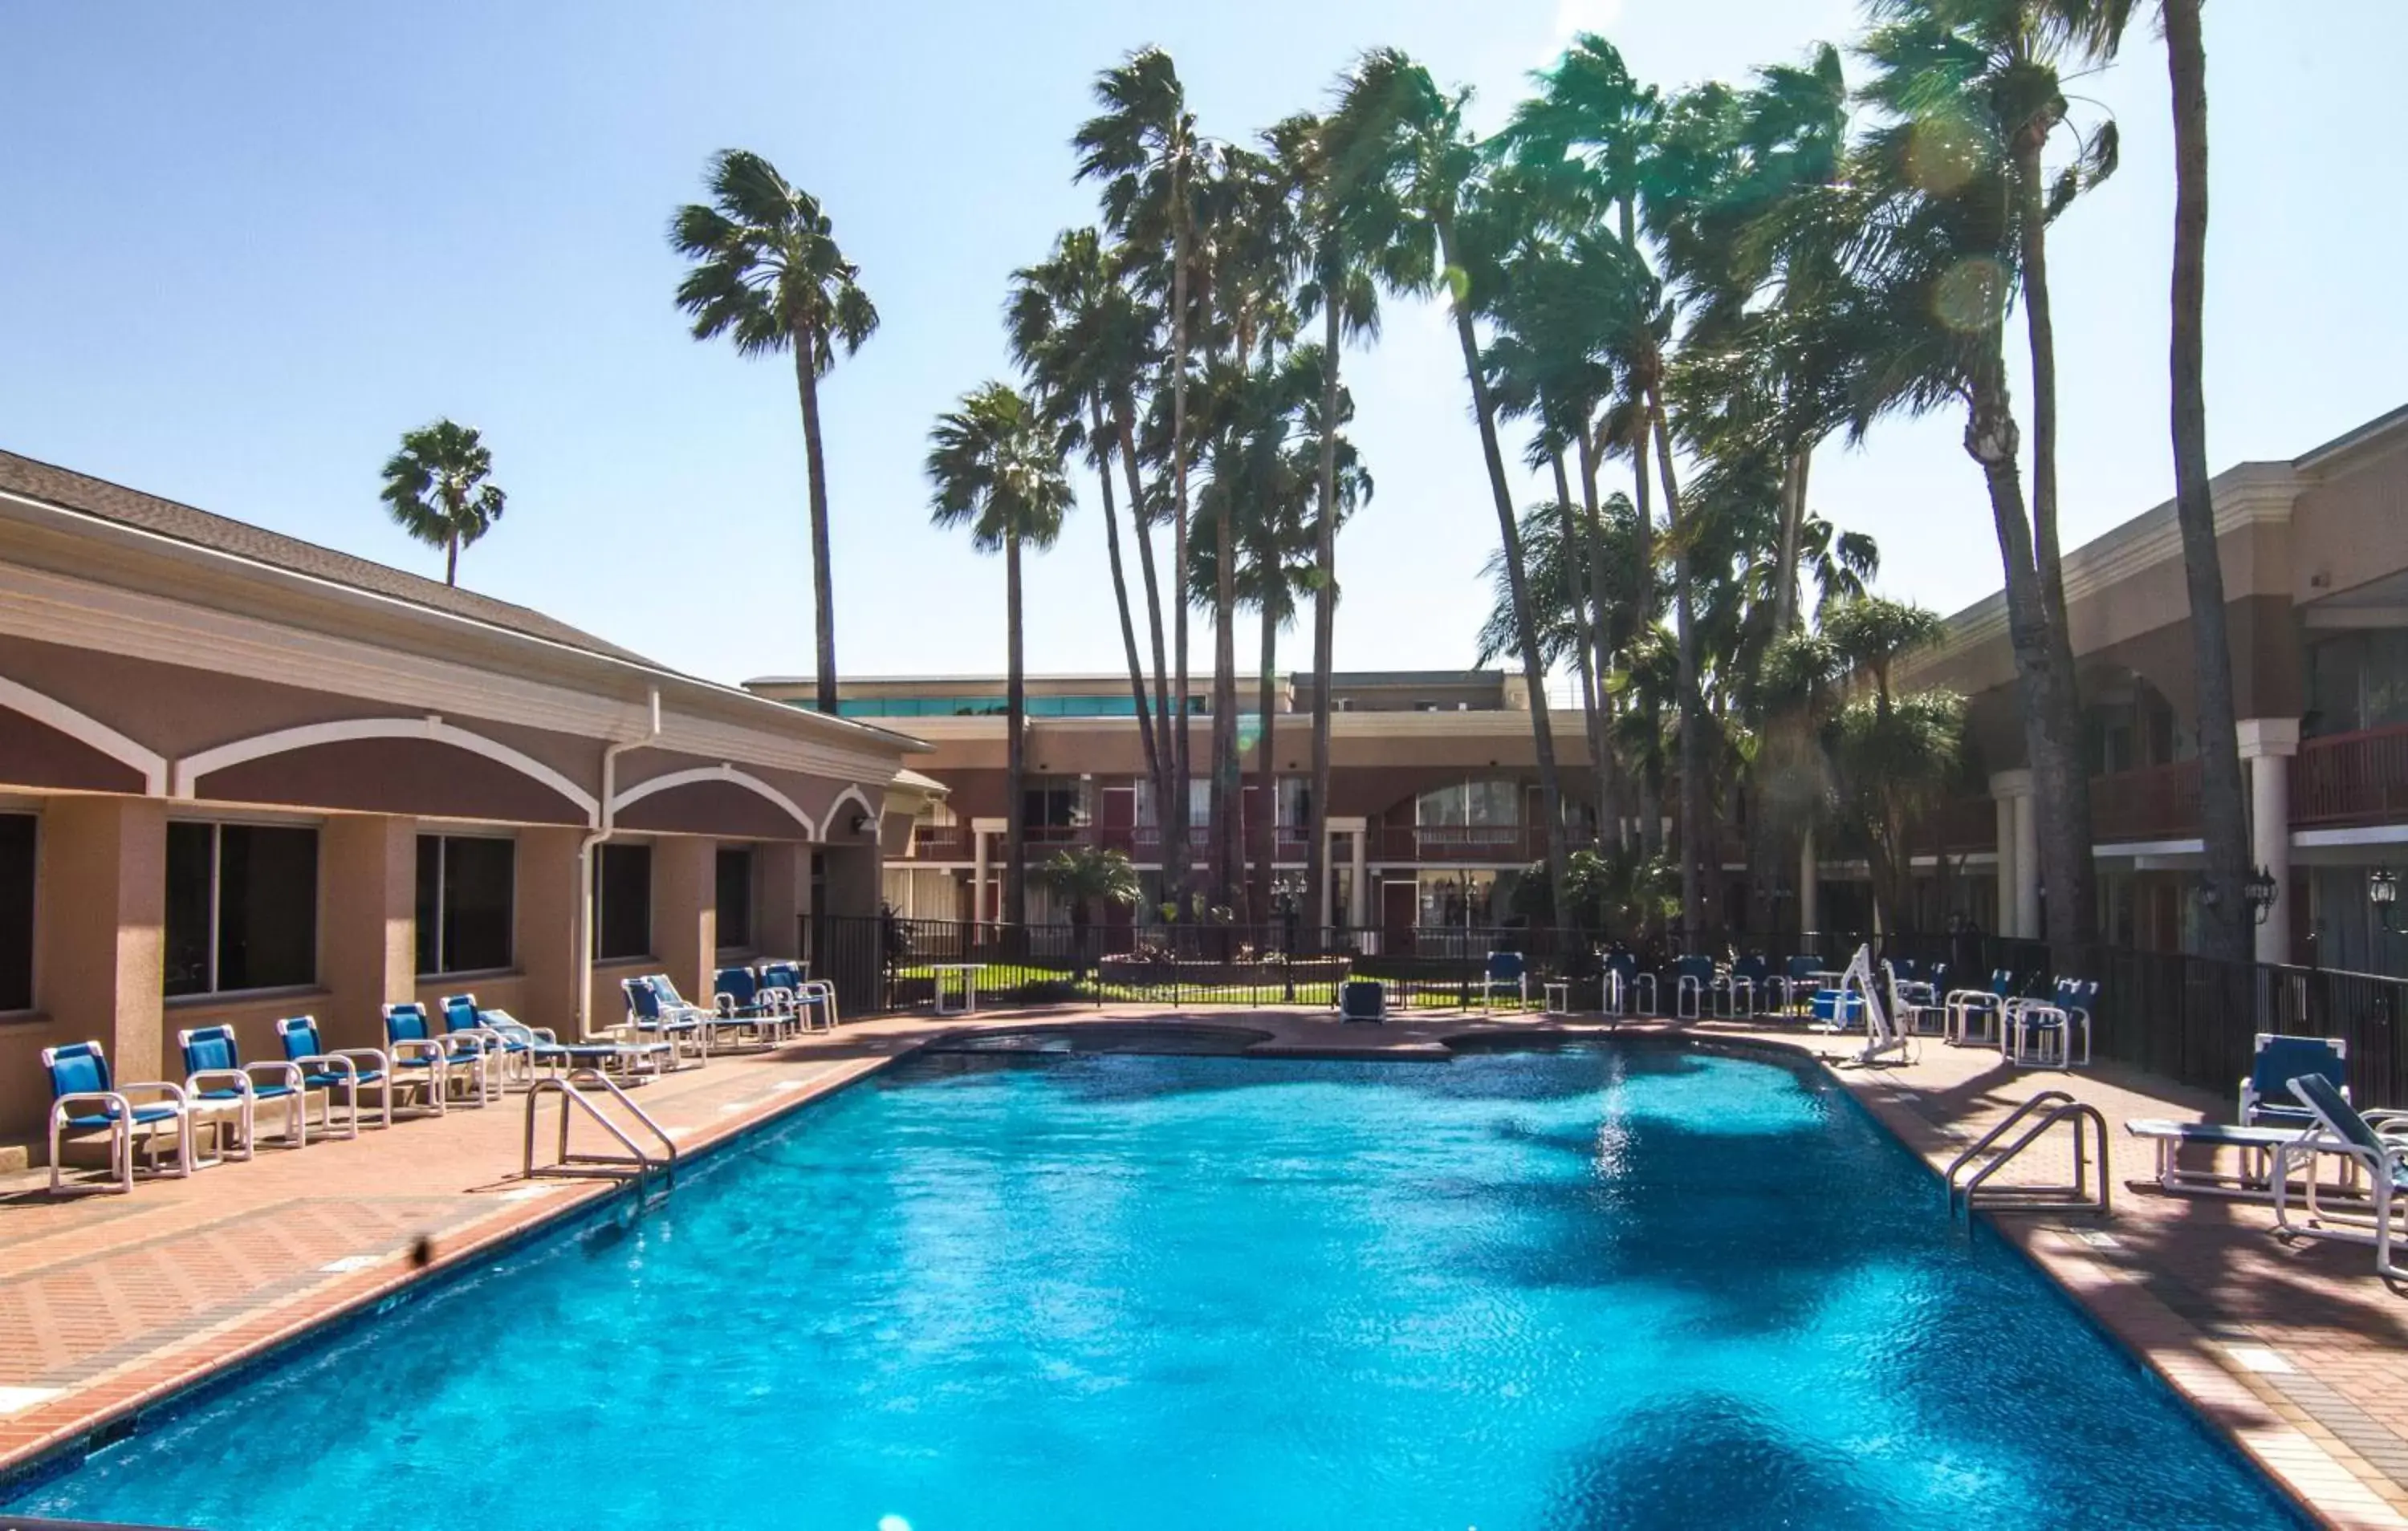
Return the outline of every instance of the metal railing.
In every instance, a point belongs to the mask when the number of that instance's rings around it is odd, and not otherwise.
[[[635,1179],[645,1180],[665,1170],[672,1179],[680,1152],[672,1137],[617,1084],[596,1068],[581,1067],[538,1080],[525,1096],[523,1172],[529,1180],[539,1174],[622,1179],[631,1170]],[[573,1153],[569,1145],[574,1106],[625,1149],[625,1154]],[[556,1157],[548,1165],[537,1163],[537,1131],[541,1101],[548,1095],[558,1095],[562,1101]],[[665,1156],[655,1159],[585,1092],[588,1085],[598,1088],[659,1140]]]
[[[2109,1138],[2104,1117],[2096,1108],[2079,1101],[2064,1090],[2051,1089],[2037,1093],[1951,1161],[1943,1178],[1950,1217],[1954,1217],[1960,1202],[1970,1218],[1977,1195],[1990,1178],[2058,1123],[2071,1124],[2074,1141],[2074,1179],[2069,1186],[2010,1184],[1990,1191],[1990,1205],[2023,1210],[2079,1210],[2105,1217],[2110,1211],[2111,1182]],[[2093,1195],[2086,1126],[2094,1130],[2097,1157],[2096,1191]],[[2039,1118],[2004,1147],[1997,1146],[2007,1134],[2037,1112]],[[1974,1170],[1959,1184],[1958,1176],[1971,1166]]]
[[[2302,740],[2290,764],[2290,821],[2295,827],[2331,827],[2396,823],[2408,818],[2408,725],[2398,725]]]

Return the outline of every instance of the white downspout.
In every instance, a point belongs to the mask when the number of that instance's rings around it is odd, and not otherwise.
[[[615,766],[621,753],[655,742],[663,733],[659,688],[652,687],[648,694],[648,730],[640,738],[609,743],[603,753],[599,807],[595,825],[580,843],[577,866],[580,887],[575,923],[577,986],[576,1003],[577,1033],[580,1041],[590,1041],[594,960],[592,929],[595,916],[595,894],[592,859],[595,848],[612,834],[615,822]]]

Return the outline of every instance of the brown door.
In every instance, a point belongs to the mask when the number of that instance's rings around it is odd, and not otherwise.
[[[1127,852],[1133,851],[1134,832],[1137,822],[1137,789],[1134,782],[1126,785],[1106,786],[1100,790],[1098,808],[1099,842],[1103,847]]]
[[[1414,880],[1389,880],[1382,884],[1383,950],[1390,954],[1409,954],[1412,949],[1412,935],[1418,909],[1418,888]]]

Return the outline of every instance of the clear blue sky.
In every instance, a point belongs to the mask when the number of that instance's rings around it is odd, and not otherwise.
[[[484,430],[511,505],[500,530],[464,559],[464,580],[720,680],[810,668],[801,444],[790,367],[690,341],[670,295],[681,270],[661,232],[715,148],[752,147],[822,196],[885,318],[882,333],[825,389],[842,668],[855,674],[1001,669],[1001,565],[928,526],[919,464],[931,418],[960,393],[1005,368],[998,317],[1008,272],[1095,209],[1067,150],[1095,71],[1147,41],[1173,50],[1208,133],[1240,138],[1307,105],[1363,47],[1398,44],[1477,92],[1475,118],[1491,125],[1576,27],[1606,30],[1642,76],[1670,86],[1788,58],[1854,25],[1846,0],[1357,0],[854,6],[752,0],[369,4],[13,0],[1,9],[0,446],[438,576],[441,561],[389,526],[376,500],[378,467],[400,431],[445,413]],[[2207,8],[2214,163],[2209,360],[2214,461],[2291,455],[2408,399],[2408,334],[2396,273],[2408,236],[2392,103],[2408,22],[2399,0],[2220,0]],[[2170,161],[2162,52],[2143,30],[2119,67],[2081,86],[2124,124],[2122,173],[2060,224],[2054,255],[2065,382],[2064,489],[2069,546],[2168,494],[2164,362]],[[1462,665],[1487,597],[1474,574],[1496,537],[1453,346],[1430,309],[1392,306],[1383,344],[1348,362],[1378,498],[1341,542],[1341,666]],[[1825,451],[1815,506],[1882,540],[1886,590],[1949,611],[1995,589],[1999,565],[1979,483],[1950,419],[1884,428],[1862,452]],[[1030,665],[1055,671],[1119,664],[1098,525],[1089,504],[1031,576]]]

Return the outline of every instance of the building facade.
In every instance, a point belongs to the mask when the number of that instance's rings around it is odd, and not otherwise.
[[[1333,677],[1328,878],[1317,893],[1303,886],[1310,823],[1312,677],[1288,678],[1268,718],[1251,708],[1238,719],[1246,823],[1258,826],[1266,808],[1258,775],[1268,750],[1273,764],[1274,867],[1284,909],[1399,942],[1436,929],[1479,929],[1510,919],[1517,880],[1546,850],[1527,691],[1518,678],[1489,671],[1341,673]],[[991,920],[999,916],[1007,796],[1004,680],[990,676],[841,680],[838,708],[845,717],[907,731],[931,748],[913,768],[943,783],[944,796],[927,798],[907,841],[889,843],[884,895],[898,911],[924,920]],[[1162,811],[1148,776],[1126,675],[1036,677],[1027,680],[1025,830],[1032,868],[1061,847],[1093,845],[1124,851],[1139,867],[1149,909],[1162,898]],[[1580,718],[1556,713],[1556,744],[1573,843],[1593,843]],[[809,679],[762,678],[747,688],[801,708],[812,698]],[[1191,780],[1185,811],[1197,847],[1211,829],[1208,781]],[[1192,703],[1192,761],[1199,770],[1210,759],[1209,698]],[[1040,923],[1067,917],[1040,886],[1029,889],[1029,919]],[[1108,918],[1125,926],[1139,916],[1114,909]]]
[[[665,968],[691,996],[722,959],[797,953],[812,911],[871,912],[878,904],[882,819],[893,809],[903,839],[923,795],[901,766],[914,741],[877,726],[816,716],[676,672],[532,611],[22,457],[0,452],[0,1156],[40,1138],[49,1094],[36,1053],[52,1043],[100,1039],[122,1080],[180,1078],[178,1030],[230,1022],[247,1057],[279,1057],[274,1020],[311,1012],[332,1046],[380,1045],[380,1004],[462,991],[565,1036],[621,1019],[620,977]]]
[[[2259,960],[2408,974],[2408,938],[2391,933],[2369,895],[2370,873],[2408,858],[2408,409],[2400,409],[2291,461],[2243,463],[2215,478],[2214,492],[2243,766],[2250,794],[2254,862],[2273,876],[2279,894],[2257,937]],[[2086,716],[2103,939],[2145,950],[2196,950],[2200,863],[2196,677],[2181,536],[2169,502],[2066,554],[2063,579]],[[1905,683],[1947,685],[1969,697],[1969,726],[1989,794],[1952,805],[1931,830],[1947,855],[1929,887],[1933,905],[2009,935],[2039,934],[2042,898],[2021,711],[2000,595],[1952,616],[1945,646],[1905,669]]]

